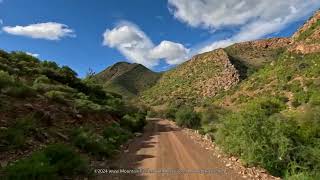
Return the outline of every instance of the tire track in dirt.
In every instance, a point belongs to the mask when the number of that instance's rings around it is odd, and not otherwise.
[[[127,180],[196,180],[233,180],[244,179],[232,170],[226,168],[225,164],[221,162],[218,158],[214,157],[212,153],[201,146],[191,139],[187,134],[183,132],[181,128],[175,126],[170,122],[166,120],[154,119],[150,119],[146,127],[142,136],[137,138],[130,143],[127,150],[119,156],[119,158],[109,166],[115,169],[129,169],[170,170],[171,173],[154,173],[132,174],[101,174],[97,176],[97,179],[106,180],[112,179]],[[211,171],[211,173],[196,173],[193,171],[198,171],[203,170]],[[182,170],[185,173],[181,173]]]

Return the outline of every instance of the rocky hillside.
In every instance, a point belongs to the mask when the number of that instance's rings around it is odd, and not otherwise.
[[[158,105],[168,101],[171,105],[152,108],[161,115],[173,120],[180,126],[197,129],[199,133],[205,134],[206,139],[213,139],[223,151],[232,156],[236,156],[235,160],[250,166],[258,166],[264,168],[273,175],[285,179],[320,179],[320,142],[320,60],[319,11],[291,38],[262,40],[242,43],[196,56],[191,60],[164,74],[158,84],[145,93],[144,97],[149,104]],[[181,104],[181,97],[189,97],[190,93],[194,99],[185,99]],[[244,177],[248,178],[248,174],[244,173]],[[198,94],[191,94],[194,90]],[[159,97],[166,97],[166,99],[159,99]],[[190,105],[186,102],[195,102]]]
[[[155,105],[162,104],[166,102],[170,103],[174,101],[178,103],[186,103],[184,102],[197,103],[201,99],[214,96],[221,91],[227,90],[238,83],[240,79],[240,74],[229,58],[227,53],[222,48],[214,51],[194,56],[192,59],[165,73],[163,75],[156,85],[143,93],[142,97],[147,103]]]
[[[310,44],[319,43],[320,37],[320,27],[319,29],[320,23],[320,10],[314,14],[314,15],[293,35],[292,39],[297,42],[303,41],[308,44]]]
[[[272,61],[276,59],[280,53],[281,54],[287,48],[292,41],[290,38],[272,38],[270,39],[260,40],[238,43],[237,43],[226,48],[225,49],[225,50],[231,58],[232,58],[236,59],[244,64],[249,67],[252,68],[256,69],[261,67],[267,63]]]
[[[143,93],[142,97],[148,104],[157,105],[175,102],[188,102],[198,104],[206,99],[211,98],[233,87],[243,80],[247,79],[252,74],[268,65],[277,61],[282,54],[286,52],[307,54],[320,52],[319,37],[320,12],[318,11],[298,32],[294,34],[292,38],[276,38],[237,43],[226,48],[213,51],[198,55],[176,68],[165,73],[156,85]]]
[[[157,81],[160,77],[160,74],[152,71],[140,64],[135,63],[131,64],[126,62],[119,62],[109,67],[103,71],[97,74],[94,78],[98,83],[103,84],[105,88],[109,91],[116,92],[126,97],[132,97],[136,96],[141,92],[153,86]]]
[[[190,60],[181,65],[176,68],[164,73],[158,83],[150,89],[144,92],[142,97],[148,104],[157,105],[168,103],[172,103],[177,101],[177,103],[186,102],[196,104],[198,104],[205,99],[212,97],[224,91],[228,90],[239,83],[243,79],[247,78],[251,74],[268,63],[276,59],[288,47],[292,40],[289,38],[272,38],[274,39],[261,40],[239,43],[233,45],[224,49],[220,49],[209,52],[203,54],[197,55]]]
[[[218,98],[221,105],[235,109],[253,99],[270,93],[273,96],[280,96],[287,100],[287,105],[292,108],[311,101],[316,101],[314,98],[318,96],[311,94],[319,92],[317,90],[320,79],[320,44],[317,42],[320,42],[320,28],[319,24],[320,20],[320,11],[318,11],[309,21],[292,36],[291,40],[286,40],[290,43],[285,52],[277,56],[275,61],[270,62],[263,68],[259,70],[243,82],[237,87],[230,91],[221,99]]]
[[[315,15],[311,17],[309,21],[308,21],[292,36],[293,44],[289,49],[289,51],[297,53],[307,54],[311,53],[320,52],[320,10],[315,13]]]

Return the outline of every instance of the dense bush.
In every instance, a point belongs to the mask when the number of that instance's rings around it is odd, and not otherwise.
[[[103,132],[103,137],[118,147],[119,146],[123,143],[124,143],[130,138],[132,134],[128,131],[124,129],[121,128],[119,124],[118,124],[115,123],[105,128]]]
[[[201,113],[201,125],[207,125],[211,123],[217,122],[219,117],[218,116],[217,112],[216,111],[213,107],[208,108],[204,109]]]
[[[146,125],[146,115],[147,114],[139,112],[141,113],[135,113],[131,115],[126,115],[122,118],[120,122],[120,126],[123,127],[132,132],[135,132],[142,131],[144,126]]]
[[[59,103],[67,103],[69,98],[70,98],[70,95],[67,93],[59,91],[51,90],[53,91],[46,92],[44,95],[51,100],[55,101]]]
[[[150,109],[147,113],[147,117],[150,118],[157,118],[162,117],[158,115],[160,114],[155,111],[151,110]]]
[[[70,147],[60,144],[52,145],[46,147],[43,151],[33,153],[30,157],[20,160],[14,163],[7,166],[4,171],[5,171],[6,179],[10,180],[37,179],[49,179],[53,180],[62,178],[65,176],[70,176],[83,174],[87,174],[88,170],[88,164],[87,160],[83,158],[78,154]]]
[[[12,125],[6,129],[1,129],[0,132],[0,144],[4,145],[5,146],[0,146],[0,151],[4,150],[20,148],[25,146],[28,136],[35,130],[36,126],[36,120],[33,115],[27,115],[27,116],[23,118],[19,118],[15,120],[14,121]]]
[[[0,71],[0,90],[6,87],[10,86],[14,84],[14,78],[6,72],[4,71]]]
[[[171,106],[170,106],[164,110],[163,113],[163,117],[168,119],[173,120],[175,119],[175,116],[178,110],[178,108]]]
[[[35,94],[36,94],[34,90],[28,86],[20,82],[15,80],[13,76],[9,75],[7,72],[1,71],[0,72],[0,90],[1,92],[13,97],[15,97],[22,98],[35,96]]]
[[[75,99],[74,105],[80,112],[85,113],[92,113],[96,112],[94,113],[105,111],[109,110],[106,108],[103,107],[105,106],[102,106],[91,101],[87,99]]]
[[[35,90],[28,86],[20,83],[16,83],[15,85],[8,87],[4,90],[2,91],[6,94],[13,97],[21,98],[34,97],[36,94]]]
[[[189,107],[182,107],[177,111],[175,115],[177,124],[180,126],[190,128],[198,128],[200,125],[201,120],[199,114],[195,112],[194,112],[193,108]]]
[[[116,148],[116,146],[109,141],[98,134],[97,135],[94,131],[89,128],[77,128],[73,130],[71,137],[74,145],[84,151],[93,155],[97,157],[110,157],[114,152]]]
[[[317,172],[320,172],[320,161],[318,157],[320,156],[320,140],[319,135],[320,123],[320,108],[313,109],[307,113],[298,113],[292,116],[279,114],[284,106],[282,102],[272,99],[266,100],[261,100],[249,103],[242,111],[228,115],[223,120],[221,125],[216,134],[217,143],[221,145],[223,149],[230,153],[241,157],[244,161],[250,165],[259,165],[265,168],[274,175],[290,177],[290,176],[305,173],[311,176],[315,176]]]

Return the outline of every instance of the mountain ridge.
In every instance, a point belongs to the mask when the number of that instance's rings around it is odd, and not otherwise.
[[[118,93],[122,95],[127,98],[131,98],[137,96],[141,92],[149,88],[155,84],[161,75],[161,74],[152,71],[141,64],[124,62],[119,62],[102,71],[94,76],[94,78],[98,83],[103,84],[105,89],[114,92]]]

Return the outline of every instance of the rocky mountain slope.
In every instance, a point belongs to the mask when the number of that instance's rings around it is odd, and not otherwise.
[[[149,104],[154,105],[159,105],[167,103],[175,103],[186,102],[194,104],[198,104],[217,95],[222,94],[236,85],[243,80],[248,78],[252,74],[267,65],[276,62],[283,53],[287,52],[307,54],[320,52],[319,39],[319,12],[317,12],[298,32],[294,34],[292,38],[276,38],[237,43],[228,47],[197,55],[190,60],[169,71],[164,73],[157,84],[142,94],[142,98]]]
[[[223,49],[219,49],[212,52],[206,53],[193,57],[190,61],[186,62],[171,70],[163,74],[163,75],[156,85],[143,93],[142,98],[149,104],[160,104],[164,102],[171,102],[176,99],[179,102],[191,102],[196,103],[201,98],[210,97],[216,95],[217,92],[226,90],[235,85],[239,82],[240,76],[237,70],[228,57],[227,53]]]
[[[320,72],[320,23],[320,11],[319,11],[297,31],[288,42],[291,41],[285,52],[277,56],[275,61],[271,62],[244,81],[237,87],[231,91],[221,99],[217,98],[221,104],[220,105],[232,107],[236,109],[238,105],[245,104],[252,99],[268,94],[274,96],[280,96],[287,100],[288,106],[292,108],[308,102],[318,101],[314,98],[318,97],[315,93],[319,93],[316,89],[318,88]]]
[[[319,10],[292,38],[261,40],[236,44],[229,47],[198,55],[191,60],[164,74],[157,85],[146,91],[143,98],[154,107],[153,109],[166,118],[174,120],[178,125],[190,128],[195,128],[200,133],[205,135],[206,139],[211,139],[218,144],[220,149],[232,156],[236,156],[235,160],[251,167],[262,167],[275,176],[285,179],[320,179],[320,172],[320,133],[320,62],[319,23]],[[157,106],[168,102],[167,106]],[[256,175],[256,179],[261,179],[260,175]],[[187,99],[191,94],[194,99]],[[246,178],[248,174],[243,173]]]
[[[293,41],[289,38],[270,38],[272,39],[267,39],[252,41],[247,42],[237,43],[226,48],[225,49],[230,58],[236,59],[245,65],[251,68],[257,69],[261,67],[267,63],[272,61],[276,59],[280,53],[281,54],[291,43]]]
[[[202,54],[197,55],[190,60],[167,72],[165,72],[156,85],[144,92],[143,91],[142,97],[148,104],[157,105],[165,103],[172,103],[177,100],[177,103],[186,102],[195,104],[199,104],[203,100],[214,96],[229,89],[234,86],[261,67],[277,58],[279,54],[283,53],[292,41],[290,38],[274,38],[272,39],[260,40],[248,42],[238,43],[223,49],[216,50]]]
[[[109,67],[103,71],[94,76],[94,78],[98,83],[103,84],[105,88],[109,91],[116,92],[126,97],[135,97],[141,92],[153,86],[157,81],[160,77],[160,74],[152,71],[140,64],[135,63],[131,64],[126,62],[119,62]]]

